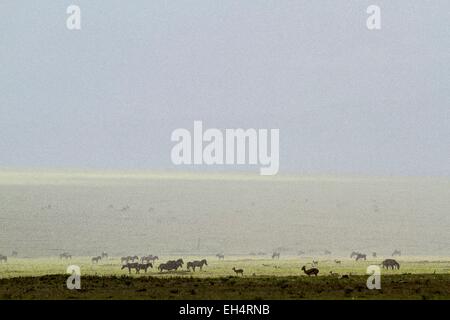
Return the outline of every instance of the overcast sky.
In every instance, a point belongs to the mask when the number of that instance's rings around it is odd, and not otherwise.
[[[170,160],[171,132],[181,126],[192,130],[193,120],[202,120],[204,127],[227,128],[280,128],[280,173],[392,175],[450,175],[450,4],[449,0],[421,1],[316,1],[287,0],[257,1],[176,1],[56,1],[2,0],[0,6],[0,167],[29,167],[115,169],[157,169],[174,168]],[[71,4],[80,5],[82,12],[82,31],[69,31],[66,27],[66,7]],[[371,4],[381,5],[382,30],[370,32],[366,27],[366,8]]]

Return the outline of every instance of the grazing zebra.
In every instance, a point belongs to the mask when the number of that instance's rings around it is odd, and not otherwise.
[[[183,263],[184,263],[182,259],[179,259],[175,261],[173,260],[171,260],[165,263],[160,264],[158,267],[161,273],[164,270],[170,271],[175,270],[175,271],[179,269],[178,268],[182,267]]]
[[[390,266],[391,268],[392,269],[400,269],[400,265],[396,260],[392,259],[385,259],[381,264],[383,268],[389,269]]]
[[[91,260],[94,265],[94,263],[98,264],[99,260],[103,259],[102,258],[101,256],[96,256],[98,257],[93,257]]]
[[[0,256],[0,262],[4,262],[7,263],[7,256],[1,255]]]
[[[395,251],[394,249],[394,253],[393,251],[392,256],[401,256],[401,251],[396,249]]]
[[[139,263],[128,263],[123,265],[122,264],[121,270],[126,269],[124,268],[128,268],[130,275],[131,273],[131,269],[135,269],[137,274],[138,272],[139,274],[140,267]]]
[[[158,256],[148,255],[149,256],[144,256],[141,258],[141,262],[144,263],[145,261],[154,263],[156,261],[154,260],[159,260],[159,257]]]
[[[359,254],[361,253],[357,254],[356,258],[355,260],[357,261],[361,259],[367,260],[365,259],[367,258],[366,254]]]
[[[274,252],[272,255],[272,259],[276,259],[275,258],[279,259],[280,257],[280,252]]]
[[[218,253],[217,255],[216,253],[216,257],[219,259],[217,260],[224,260],[224,254],[222,254]]]
[[[237,275],[241,274],[243,277],[244,270],[242,269],[236,269],[234,266],[232,269],[236,274]]]
[[[363,253],[353,251],[350,256],[351,258],[355,257],[356,258],[355,260],[357,261],[361,259],[362,259],[366,260],[367,256],[366,254],[361,254]]]
[[[139,261],[139,257],[136,255],[131,257],[130,258],[130,259],[132,262]]]
[[[149,262],[150,263],[140,263],[139,266],[139,270],[144,270],[146,274],[148,269],[149,268],[153,268],[153,264]]]
[[[68,259],[72,259],[72,255],[68,254],[70,253],[65,252],[59,255],[60,260],[61,259],[63,259],[63,258],[67,260]]]
[[[202,270],[203,265],[208,265],[206,259],[204,259],[200,261],[195,261],[189,262],[188,261],[187,266],[188,271],[191,267],[195,273],[195,268],[198,267]]]
[[[316,268],[306,269],[305,265],[304,267],[303,265],[302,269],[306,275],[307,274],[309,276],[313,275],[316,276],[318,275],[319,271],[320,270]]]

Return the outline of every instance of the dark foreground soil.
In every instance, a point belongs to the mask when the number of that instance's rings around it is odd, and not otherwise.
[[[114,277],[86,276],[81,278],[81,290],[69,290],[66,286],[67,276],[61,275],[0,279],[0,300],[7,299],[156,299],[160,300],[175,299],[248,299],[252,300],[269,299],[450,299],[450,274],[413,274],[409,275],[394,275],[383,276],[381,282],[382,290],[369,290],[366,286],[367,276],[352,276],[348,279],[341,279],[331,276],[311,277],[302,276],[298,277],[249,277],[199,278],[177,277],[170,278],[142,277]]]

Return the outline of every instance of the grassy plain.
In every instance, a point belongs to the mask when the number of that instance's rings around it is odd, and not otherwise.
[[[366,286],[367,277],[366,270],[367,266],[380,263],[382,258],[356,262],[347,258],[327,258],[317,259],[320,272],[318,278],[306,276],[299,268],[303,265],[310,267],[311,258],[285,257],[275,261],[267,257],[233,256],[221,261],[214,257],[207,257],[208,264],[203,271],[190,272],[185,269],[168,273],[161,273],[156,270],[156,266],[147,273],[138,274],[120,269],[120,260],[116,257],[105,260],[96,265],[91,264],[89,257],[74,257],[72,261],[59,260],[59,258],[42,258],[30,259],[10,258],[7,264],[0,264],[0,299],[450,299],[450,259],[441,258],[407,257],[397,258],[401,265],[401,270],[382,270],[382,290],[368,290]],[[66,285],[67,276],[65,272],[68,265],[78,265],[81,269],[82,290],[67,290]],[[244,277],[236,277],[231,267],[244,268]],[[185,262],[201,257],[183,257]],[[176,257],[163,257],[163,261]],[[335,263],[335,259],[341,260],[340,264]],[[348,274],[348,279],[340,277]]]

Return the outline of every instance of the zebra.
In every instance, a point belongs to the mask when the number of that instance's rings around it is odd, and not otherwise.
[[[103,259],[102,258],[101,256],[96,256],[98,257],[93,257],[91,260],[94,265],[94,263],[98,264],[99,260]]]
[[[367,256],[366,254],[361,254],[363,253],[353,251],[350,256],[351,258],[355,257],[356,262],[357,261],[361,259],[362,259],[366,260]]]
[[[59,255],[60,260],[61,259],[63,259],[63,258],[67,260],[68,259],[72,259],[72,255],[68,254],[70,253],[65,252]]]
[[[102,252],[101,257],[103,259],[107,259],[108,257],[108,253],[106,252]]]
[[[275,258],[279,259],[280,257],[280,252],[274,252],[272,255],[272,259],[276,259]]]
[[[365,259],[367,258],[366,254],[363,254],[359,253],[356,255],[356,259],[355,260],[357,261],[361,259],[367,260]]]
[[[7,256],[1,255],[0,253],[0,262],[4,262],[7,263]]]
[[[385,259],[381,264],[383,268],[389,269],[390,266],[391,268],[392,269],[400,269],[400,265],[396,260],[392,259]]]
[[[216,257],[219,259],[217,260],[224,260],[224,254],[219,253],[217,255],[216,253]]]
[[[139,263],[135,262],[136,263],[127,263],[123,265],[122,264],[121,270],[126,269],[124,268],[128,268],[130,275],[131,273],[131,269],[135,269],[137,274],[138,272],[139,274],[140,267]]]
[[[394,249],[394,253],[393,251],[392,256],[401,256],[401,251],[396,249],[395,251]]]
[[[172,260],[165,263],[163,263],[158,266],[158,271],[159,269],[161,273],[164,270],[170,271],[175,270],[175,271],[179,269],[178,268],[182,267],[183,263],[184,263],[182,259],[175,260],[177,261]]]
[[[159,257],[158,256],[148,255],[149,256],[145,256],[141,257],[141,262],[144,263],[145,261],[154,263],[156,261],[154,260],[159,260]]]
[[[132,258],[131,256],[127,256],[125,257],[121,257],[121,262],[123,265],[125,261],[126,265]]]
[[[146,274],[148,269],[149,268],[153,268],[153,264],[149,262],[147,263],[140,263],[139,266],[139,270],[144,270]]]
[[[191,267],[194,272],[195,272],[195,268],[198,267],[199,267],[201,271],[204,265],[208,265],[206,259],[204,259],[200,261],[195,261],[189,262],[188,261],[187,266],[188,271]]]

